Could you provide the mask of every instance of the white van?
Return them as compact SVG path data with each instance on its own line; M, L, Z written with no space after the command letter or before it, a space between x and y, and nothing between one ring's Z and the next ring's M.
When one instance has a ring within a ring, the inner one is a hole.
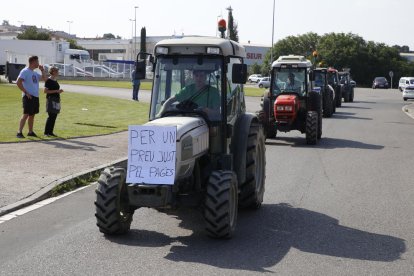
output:
M399 84L398 89L401 91L403 91L405 87L409 86L411 86L409 85L414 86L414 77L401 77L399 81Z

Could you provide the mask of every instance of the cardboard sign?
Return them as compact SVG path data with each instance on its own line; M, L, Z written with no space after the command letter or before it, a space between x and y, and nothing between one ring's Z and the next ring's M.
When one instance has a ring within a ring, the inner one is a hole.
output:
M126 183L152 184L164 184L173 185L175 176L176 154L176 127L152 126L147 126L131 125L128 130L129 134L128 141L128 162Z

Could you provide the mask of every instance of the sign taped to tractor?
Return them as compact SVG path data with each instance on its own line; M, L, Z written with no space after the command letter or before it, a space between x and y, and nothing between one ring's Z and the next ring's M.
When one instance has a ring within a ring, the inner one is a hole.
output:
M130 125L128 129L128 159L126 183L162 184L173 185L175 177L176 153L176 126L160 126Z

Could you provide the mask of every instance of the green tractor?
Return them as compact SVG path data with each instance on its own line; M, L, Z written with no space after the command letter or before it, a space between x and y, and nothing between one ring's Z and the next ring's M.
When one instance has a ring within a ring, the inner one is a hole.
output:
M262 108L259 112L259 117L264 126L267 138L275 138L277 131L286 132L297 130L306 134L306 143L312 145L316 144L322 135L322 105L321 88L314 85L314 75L311 62L302 56L288 55L290 56L280 56L272 65L270 90L265 92L261 104Z
M350 72L348 71L343 71L339 72L340 79L340 83L343 85L343 89L342 96L344 100L344 102L353 102L354 100L354 87L351 83L351 79Z
M187 38L164 40L156 44L153 55L149 58L153 66L154 76L149 117L149 122L143 125L149 129L159 127L172 127L176 130L175 169L165 173L174 173L172 182L167 184L158 182L156 173L152 183L127 181L131 166L106 168L99 178L95 201L97 224L100 231L107 235L122 234L129 231L135 209L143 207L155 208L158 210L188 206L201 208L205 221L205 230L208 235L215 238L230 238L235 230L239 208L259 208L262 204L265 187L265 140L263 128L256 115L246 112L243 86L247 78L247 68L244 63L245 51L243 46L233 41L219 38L185 37ZM142 79L145 75L145 62L139 60L136 70Z
M328 67L328 82L331 87L333 87L333 88L335 92L335 101L336 107L341 107L342 103L342 94L343 86L340 82L339 74L338 70L335 69L330 67L329 69Z
M335 92L331 85L328 82L328 70L325 68L316 68L313 70L314 78L314 83L315 87L320 87L321 89L322 102L323 116L326 117L332 117L333 114L336 110L336 100L335 96L336 96Z

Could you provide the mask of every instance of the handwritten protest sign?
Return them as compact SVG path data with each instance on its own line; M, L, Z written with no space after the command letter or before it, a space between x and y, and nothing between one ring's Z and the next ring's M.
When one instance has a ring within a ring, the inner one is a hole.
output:
M159 184L174 184L176 157L176 127L152 126L145 126L131 125L128 130L129 134L128 141L128 159L127 176L126 183L132 183Z

